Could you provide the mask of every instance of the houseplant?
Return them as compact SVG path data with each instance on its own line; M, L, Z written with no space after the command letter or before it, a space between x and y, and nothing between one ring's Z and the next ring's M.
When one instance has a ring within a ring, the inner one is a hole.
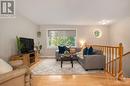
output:
M23 45L20 41L20 39L17 35L16 37L16 41L18 54L21 54L21 50L23 47Z

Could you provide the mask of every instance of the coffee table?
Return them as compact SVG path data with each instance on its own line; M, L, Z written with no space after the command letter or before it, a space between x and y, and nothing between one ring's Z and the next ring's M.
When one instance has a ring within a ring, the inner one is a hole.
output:
M64 54L62 55L61 56L61 67L62 69L63 62L66 61L70 61L70 62L72 66L73 69L73 61L75 60L79 61L78 60L78 58L76 59L76 54L70 54L69 56L65 56Z

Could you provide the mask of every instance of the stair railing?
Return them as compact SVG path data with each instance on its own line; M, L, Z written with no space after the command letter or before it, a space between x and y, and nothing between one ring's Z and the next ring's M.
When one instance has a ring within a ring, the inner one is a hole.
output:
M119 80L122 80L123 78L123 73L122 64L123 50L123 46L121 42L118 46L109 46L95 45L90 45L94 47L94 49L102 50L104 55L106 56L106 60L105 71L112 75L114 77Z

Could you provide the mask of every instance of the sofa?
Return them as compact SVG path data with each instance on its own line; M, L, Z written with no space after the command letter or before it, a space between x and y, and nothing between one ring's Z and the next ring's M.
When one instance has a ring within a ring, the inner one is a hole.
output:
M31 86L30 75L31 74L29 68L26 66L23 65L16 68L15 66L14 70L4 74L0 74L0 86Z
M78 60L82 67L86 70L100 70L98 69L103 70L105 67L105 63L106 61L105 56L104 56L102 51L100 50L95 50L94 48L94 54L92 55L83 55L83 57L79 57L79 59Z
M105 56L104 56L102 51L101 50L93 49L93 55L84 55L83 54L83 50L82 52L81 48L75 48L77 53L78 53L77 56L75 57L76 61L78 58L78 61L83 68L87 71L88 70L104 70L105 66L106 59ZM61 53L60 55L58 50L56 50L55 55L56 60L59 61L60 61ZM78 55L79 53L82 54L82 55Z

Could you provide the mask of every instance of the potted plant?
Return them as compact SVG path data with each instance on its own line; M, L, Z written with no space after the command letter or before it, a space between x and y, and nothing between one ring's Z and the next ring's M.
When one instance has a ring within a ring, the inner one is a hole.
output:
M20 39L17 35L16 37L16 41L18 54L21 54L21 50L23 47L23 45L20 41Z

